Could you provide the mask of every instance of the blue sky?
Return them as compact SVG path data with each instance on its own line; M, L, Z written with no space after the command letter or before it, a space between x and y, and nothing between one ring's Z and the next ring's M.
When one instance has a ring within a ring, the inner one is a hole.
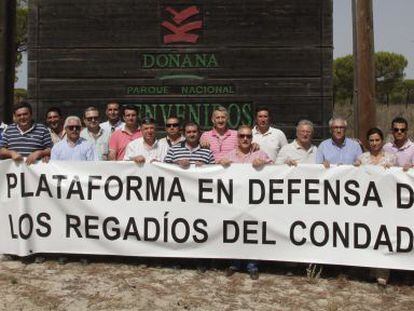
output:
M404 55L408 60L408 66L406 69L406 78L414 79L414 0L373 0L374 18L374 31L375 35L374 42L376 51L388 51L398 53ZM333 0L334 8L333 24L334 34L334 58L340 57L352 53L352 29L351 6L351 0ZM18 72L19 79L15 87L27 88L27 57L24 57L24 62Z

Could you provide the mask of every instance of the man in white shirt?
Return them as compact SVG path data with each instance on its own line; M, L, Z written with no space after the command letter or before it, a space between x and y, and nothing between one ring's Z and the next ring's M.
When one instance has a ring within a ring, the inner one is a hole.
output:
M264 107L257 107L255 114L255 121L256 125L253 129L253 143L257 143L260 147L260 150L263 150L269 157L272 161L276 161L278 153L282 147L288 143L285 134L281 130L271 127L270 126L270 112L268 108Z
M132 141L127 145L124 160L137 162L137 164L150 163L154 161L158 161L163 162L168 150L168 145L161 145L156 138L156 131L155 122L153 118L145 117L142 121L141 130L143 137L136 139Z
M107 121L100 124L100 127L112 134L114 131L122 128L124 124L121 119L120 116L120 107L119 103L111 101L107 103L105 112L108 120Z
M166 145L168 149L169 148L174 146L185 140L185 137L181 134L180 123L179 118L175 116L171 116L167 118L165 125L166 137L160 139L159 142L162 145Z
M296 138L293 142L282 147L277 157L276 164L286 164L295 166L299 163L314 164L317 148L316 146L312 144L312 140L314 131L314 127L312 122L308 120L300 120L296 128Z

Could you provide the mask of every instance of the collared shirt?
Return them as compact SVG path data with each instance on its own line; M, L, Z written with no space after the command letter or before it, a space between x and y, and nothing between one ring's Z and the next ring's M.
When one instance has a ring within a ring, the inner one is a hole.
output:
M113 133L112 134L109 141L109 149L110 151L114 151L116 154L116 160L123 160L125 155L125 150L128 144L132 141L138 138L142 137L142 135L141 131L137 128L135 132L131 134L125 130L125 124L121 129L117 130Z
M111 134L117 130L119 130L123 128L125 124L125 123L120 120L118 120L118 122L114 125L113 125L108 121L100 123L100 127L102 128Z
M167 153L167 149L168 149L165 145L163 146L160 145L158 140L155 140L154 145L150 146L146 144L143 137L141 137L131 142L127 145L125 155L123 159L129 161L138 156L143 156L147 164L154 160L158 161L163 162L165 157Z
M266 133L261 133L256 125L252 130L253 138L252 142L256 143L260 146L260 150L262 150L267 153L268 156L274 161L276 161L279 152L282 147L288 144L287 139L285 135L281 130L271 127L270 126Z
M315 145L311 145L309 149L306 149L297 143L296 139L291 143L283 146L278 155L276 162L276 164L284 164L288 160L292 160L298 162L296 163L314 164L317 150L317 148Z
M180 136L178 140L174 142L172 142L170 138L167 136L165 137L164 137L159 140L159 144L164 145L166 145L168 149L177 145L186 140L184 136Z
M383 149L387 152L391 153L396 155L396 165L401 167L405 165L406 164L414 164L414 143L410 140L408 139L401 148L398 148L395 144L390 142L384 145Z
M359 144L355 141L346 137L344 141L341 145L337 145L331 138L322 142L319 146L317 150L316 157L316 163L320 164L327 161L332 164L353 164L358 158L362 154L362 150Z
M48 149L52 147L52 143L50 133L46 126L38 123L34 123L31 128L24 132L19 128L17 124L12 124L8 126L6 131L3 132L3 136L2 140L0 144L0 148L6 148L10 150L16 151L24 157L26 157L35 151Z
M174 163L180 160L188 160L191 164L195 164L196 162L200 162L206 164L214 164L215 160L212 151L206 148L201 148L199 144L196 148L192 148L187 145L185 141L182 141L181 143L174 146L168 149L168 152L164 160L164 162L170 163Z
M92 143L81 137L80 137L74 145L70 143L67 138L62 140L53 146L51 153L51 160L56 160L79 161L97 161L98 157L96 152L95 147Z
M80 137L81 137L91 142L91 143L95 145L96 150L98 157L99 160L108 160L109 146L110 133L101 128L99 128L97 135L95 135L86 128L85 128L80 132Z
M221 160L224 156L226 154L237 147L237 131L229 129L222 135L219 135L215 129L211 130L203 133L199 141L205 141L209 142L210 146L209 148L213 153L215 160L217 161Z
M60 135L55 133L52 129L48 128L50 132L51 137L53 144L55 144L60 141L64 139L66 136L66 131L63 129L61 133L60 134Z
M272 161L268 155L263 151L262 150L258 150L254 152L250 152L246 154L243 153L236 148L228 153L222 158L224 158L234 163L252 163L254 160L259 159L263 160L267 163L271 163Z

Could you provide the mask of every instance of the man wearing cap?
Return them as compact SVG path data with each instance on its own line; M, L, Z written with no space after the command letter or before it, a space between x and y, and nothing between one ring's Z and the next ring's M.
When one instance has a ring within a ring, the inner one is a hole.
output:
M153 118L145 117L142 121L141 127L142 137L139 138L132 141L127 145L124 157L124 160L137 162L137 164L150 163L154 161L158 161L163 162L167 153L168 147L165 145L160 145L158 140L156 138L156 131L155 122Z

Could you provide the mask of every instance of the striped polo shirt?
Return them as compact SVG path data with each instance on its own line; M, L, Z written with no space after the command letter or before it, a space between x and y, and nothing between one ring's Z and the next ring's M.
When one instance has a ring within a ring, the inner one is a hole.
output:
M202 148L198 145L196 148L192 149L188 148L186 142L184 141L170 148L169 149L167 154L164 160L164 162L170 163L174 163L179 160L189 160L191 164L199 162L206 164L214 164L215 160L212 152L208 149Z
M35 151L39 150L43 150L52 147L52 143L50 133L46 126L38 123L34 123L31 128L24 132L21 131L17 124L13 124L7 127L7 129L3 134L2 141L0 144L0 148L6 148L10 150L16 151L24 157L26 157Z
M237 147L237 131L235 130L228 129L223 135L219 135L214 128L211 130L203 133L199 141L205 141L209 142L210 149L213 153L215 160L218 161L222 159L227 153L233 150Z

